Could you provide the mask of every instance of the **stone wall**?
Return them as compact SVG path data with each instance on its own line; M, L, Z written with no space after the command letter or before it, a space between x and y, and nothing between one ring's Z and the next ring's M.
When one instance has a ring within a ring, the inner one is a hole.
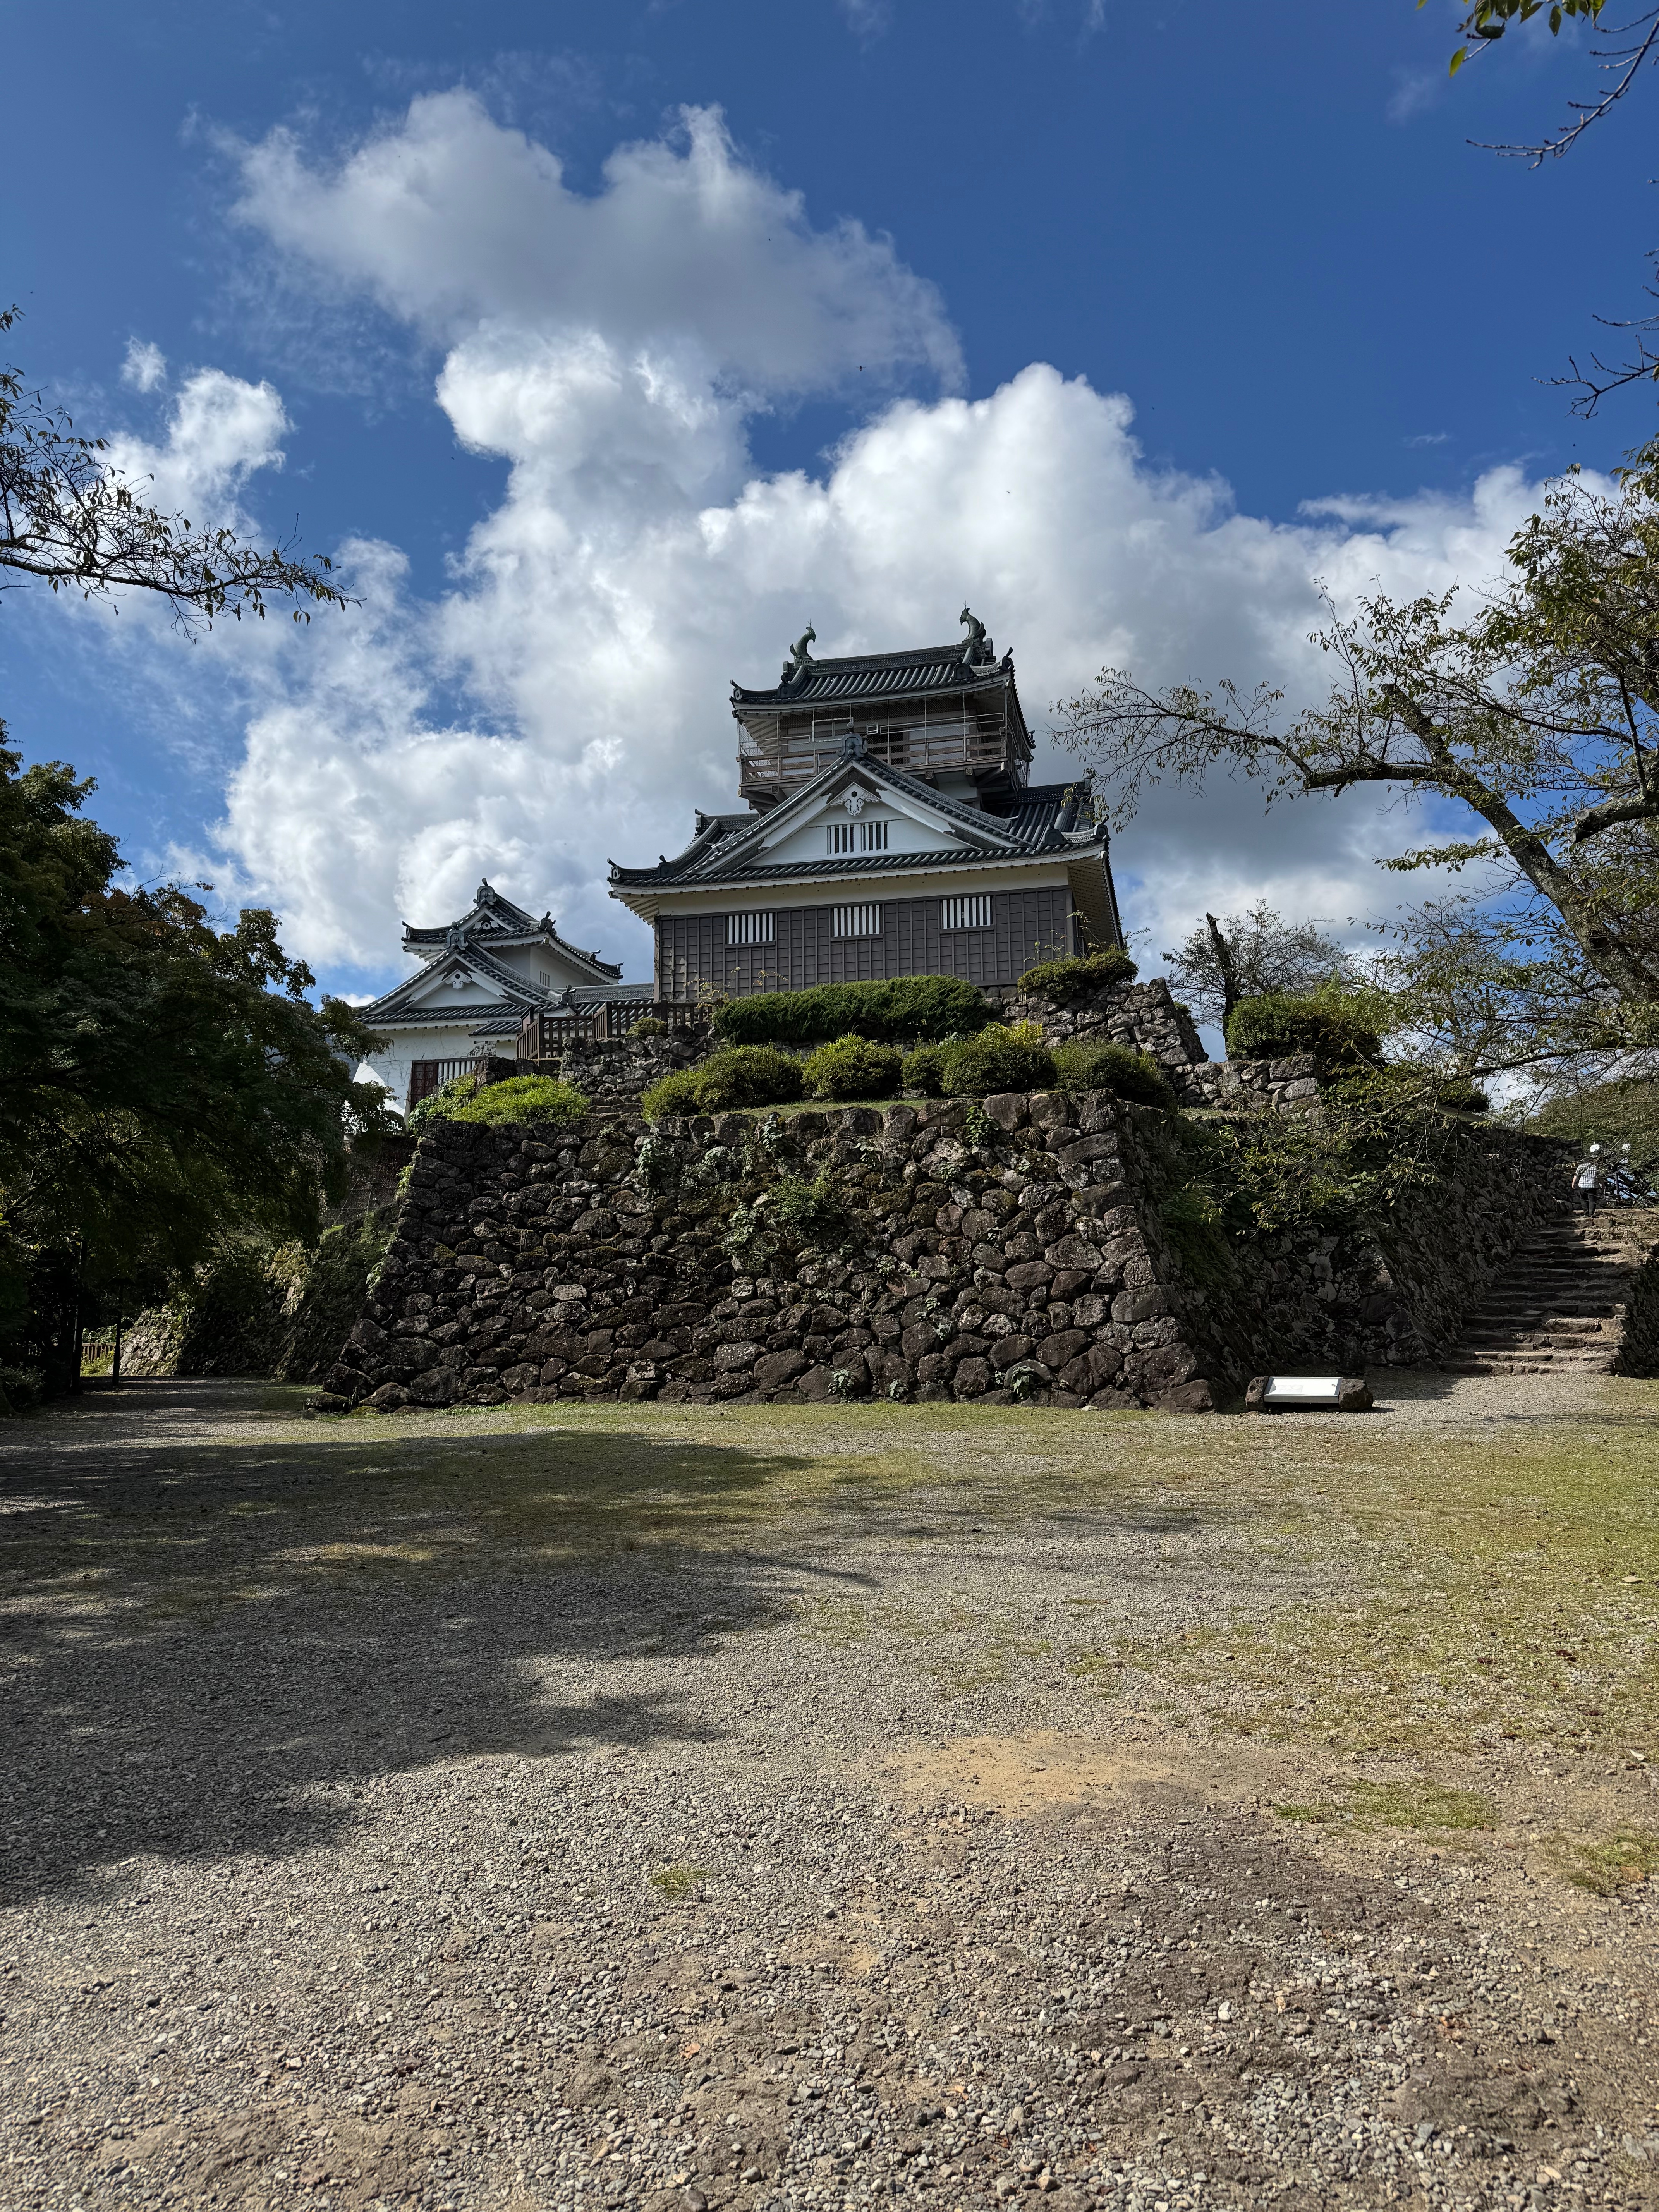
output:
M508 1397L805 1401L868 1395L1200 1412L1263 1369L1314 1363L1351 1370L1431 1359L1448 1348L1465 1310L1553 1200L1537 1141L1461 1125L1452 1134L1448 1181L1400 1207L1382 1245L1306 1229L1239 1243L1185 1218L1180 1198L1199 1166L1185 1119L1091 1094L1037 1093L751 1119L732 1115L644 1128L636 1118L597 1112L559 1141L523 1131L440 1123L424 1139L380 1279L328 1382L325 1406L492 1403Z
M1030 1021L1039 1024L1049 1045L1075 1042L1116 1042L1148 1053L1175 1078L1205 1058L1203 1047L1188 1010L1174 999L1166 981L1159 977L1148 981L1099 987L1061 1006L1043 996L1014 991L1001 994L1001 1018L1010 1023Z
M1123 1168L1141 1112L1101 1095L1042 1095L815 1112L757 1121L732 1115L659 1127L596 1115L562 1147L517 1132L443 1123L423 1143L377 1290L328 1383L335 1403L495 1403L504 1397L805 1401L868 1395L1207 1410L1213 1397L1158 1285Z
M1626 1291L1622 1340L1613 1364L1613 1371L1624 1376L1650 1378L1659 1376L1659 1249L1655 1249L1633 1273Z
M595 1104L636 1106L641 1092L664 1075L690 1066L706 1055L716 1041L706 1025L693 1031L677 1030L661 1037L635 1036L584 1043L568 1048L556 1063L535 1063L536 1072L552 1075L574 1087Z
M261 1376L313 1384L324 1380L363 1308L400 1217L393 1205L356 1213L328 1228L312 1251L294 1243L276 1248L251 1240L200 1267L191 1283L164 1304L144 1310L130 1326L123 1346L123 1372L131 1376Z

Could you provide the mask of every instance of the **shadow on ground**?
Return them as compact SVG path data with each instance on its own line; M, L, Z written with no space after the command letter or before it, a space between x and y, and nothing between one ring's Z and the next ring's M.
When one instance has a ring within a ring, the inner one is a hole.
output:
M87 1430L72 1413L9 1431L0 1470L0 1599L5 1630L6 1892L24 1897L61 1887L137 1854L282 1853L324 1843L354 1819L353 1801L380 1777L469 1754L557 1756L608 1744L718 1741L725 1730L699 1701L696 1667L732 1634L770 1624L793 1609L775 1560L763 1564L740 1549L744 1510L810 1463L736 1447L563 1431L399 1437L387 1427L288 1443L254 1429L248 1442L137 1442L113 1424ZM787 1580L857 1581L830 1561L791 1566Z

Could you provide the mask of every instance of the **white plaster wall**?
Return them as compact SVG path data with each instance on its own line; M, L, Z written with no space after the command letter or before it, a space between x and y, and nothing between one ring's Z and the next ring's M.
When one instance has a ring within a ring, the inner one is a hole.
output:
M470 1058L473 1049L473 1031L470 1026L439 1030L426 1029L400 1032L383 1025L379 1032L388 1039L386 1049L366 1059L359 1071L360 1079L378 1080L392 1093L391 1103L400 1114L405 1110L411 1063L416 1060Z

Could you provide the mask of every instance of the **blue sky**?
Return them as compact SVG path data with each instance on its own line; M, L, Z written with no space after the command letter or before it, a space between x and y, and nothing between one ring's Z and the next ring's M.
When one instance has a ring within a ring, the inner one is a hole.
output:
M642 973L638 929L605 899L603 861L678 848L694 805L732 805L726 679L763 680L806 619L828 652L951 635L964 596L1015 652L1033 718L1109 659L1157 677L1226 672L1307 684L1316 576L1342 593L1478 583L1547 475L1574 459L1604 467L1649 429L1645 393L1583 425L1544 380L1638 300L1649 226L1637 105L1540 173L1467 143L1543 132L1578 84L1574 46L1531 36L1446 84L1451 8L996 0L451 6L93 3L9 14L11 204L0 289L25 309L13 354L184 505L346 554L362 609L295 635L183 641L141 610L86 613L18 592L0 600L0 708L28 757L65 756L100 778L97 807L143 871L206 873L226 897L271 902L328 982L363 991L398 973L397 919L445 920L482 872ZM1370 861L1416 834L1407 816L1321 805L1264 818L1253 798L1164 794L1118 848L1131 913L1160 950L1196 915L1256 896L1343 923L1382 915L1392 893Z

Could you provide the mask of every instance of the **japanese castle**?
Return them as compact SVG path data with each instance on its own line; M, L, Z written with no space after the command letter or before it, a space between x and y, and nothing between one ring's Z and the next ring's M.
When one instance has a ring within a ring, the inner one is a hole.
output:
M466 915L443 927L404 927L404 948L424 960L420 971L361 1012L388 1043L368 1064L397 1097L412 1103L485 1052L511 1056L526 1016L607 1013L605 1034L619 1034L653 1003L676 1006L829 982L937 973L1005 988L1034 963L1122 941L1104 829L1096 822L1085 787L1028 782L1032 743L1018 701L1012 654L998 659L983 624L964 609L961 641L872 655L813 659L809 627L772 689L732 688L744 813L696 814L694 836L679 855L642 869L611 864L611 895L653 927L656 949L651 983L623 984L621 967L567 943L547 913L537 919L483 882Z
M1035 963L1122 941L1104 830L1094 822L1085 787L1027 782L1032 745L1018 696L1012 654L998 659L983 624L964 609L962 641L873 655L813 659L808 629L773 689L732 688L732 710L740 727L739 790L749 812L696 816L696 833L682 854L647 869L611 866L611 895L654 927L656 999L683 1001L923 973L955 975L984 986L1008 985Z
M550 914L536 918L504 897L486 881L481 882L470 910L457 921L440 927L403 927L404 950L424 959L420 970L360 1012L366 1024L387 1041L367 1065L401 1104L412 1105L488 1053L512 1058L525 1015L608 999L649 1002L650 984L623 985L621 966L574 947L560 936Z

